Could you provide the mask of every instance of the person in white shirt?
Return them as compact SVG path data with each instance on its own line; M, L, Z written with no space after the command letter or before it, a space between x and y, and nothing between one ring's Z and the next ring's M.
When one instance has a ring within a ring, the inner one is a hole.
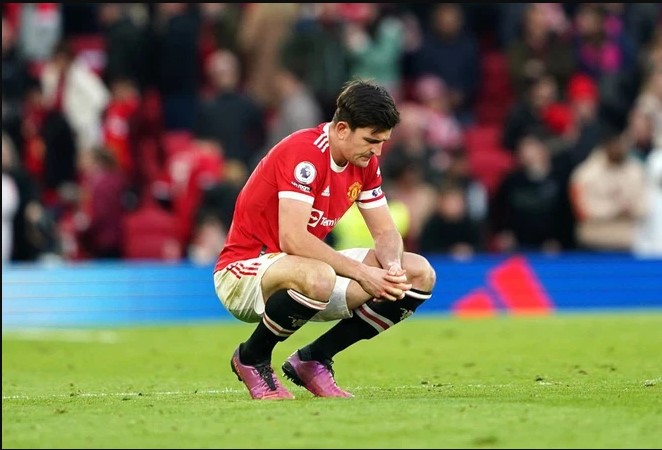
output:
M646 257L662 257L662 146L658 146L650 152L646 160L646 170L648 186L648 199L649 205L647 214L642 219L637 230L636 237L633 246L633 251L636 255Z
M13 222L19 203L19 198L18 189L12 177L2 172L2 263L3 265L10 260L12 250L13 238Z

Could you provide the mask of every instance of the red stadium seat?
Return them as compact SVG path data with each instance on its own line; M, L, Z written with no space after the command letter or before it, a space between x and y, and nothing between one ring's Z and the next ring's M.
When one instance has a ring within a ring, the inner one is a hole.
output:
M490 51L483 54L481 60L481 84L477 96L474 110L477 123L482 124L502 124L505 119L508 110L514 99L514 95L510 78L506 57L503 52L495 51Z
M178 223L175 216L159 207L155 201L149 199L135 211L128 214L123 220L124 239L123 244L123 257L127 259L158 260L166 260L175 261L182 258L183 252L182 246L178 238Z
M466 150L470 153L475 152L482 152L485 147L498 147L500 144L502 130L500 125L488 124L486 125L474 125L467 127L464 134L464 138Z
M470 169L473 176L484 184L489 196L493 195L506 174L510 172L515 164L512 155L507 151L498 147L486 147L483 152L479 153L469 154L469 159Z
M500 126L496 125L475 125L468 128L465 132L465 146L469 160L471 172L474 177L483 183L488 191L488 195L492 195L505 175L512 169L514 162L512 154L507 150L501 147L500 140L502 131Z

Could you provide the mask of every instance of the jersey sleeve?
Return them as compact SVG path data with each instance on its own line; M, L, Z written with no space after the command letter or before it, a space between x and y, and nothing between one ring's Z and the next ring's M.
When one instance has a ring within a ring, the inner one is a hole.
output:
M364 173L364 181L363 188L358 197L356 203L359 208L366 209L374 208L388 204L384 193L382 189L382 179L380 167L379 167L377 158L373 158Z
M312 205L320 189L322 176L324 172L323 163L324 160L319 150L314 146L304 144L299 146L291 146L281 149L281 156L276 167L276 181L278 192L278 198L288 198L306 202Z

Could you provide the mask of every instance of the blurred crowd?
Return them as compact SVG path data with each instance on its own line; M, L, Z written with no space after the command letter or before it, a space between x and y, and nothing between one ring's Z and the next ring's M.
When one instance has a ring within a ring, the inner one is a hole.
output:
M256 163L273 144L295 130L331 120L340 86L353 76L375 80L392 92L403 118L384 150L381 167L390 208L409 250L466 257L479 252L629 252L662 257L662 8L659 3L21 3L2 2L2 262L14 261L158 258L167 261L189 260L204 264L215 261L231 222L235 198ZM371 238L354 206L329 237L329 243L337 248L371 245Z

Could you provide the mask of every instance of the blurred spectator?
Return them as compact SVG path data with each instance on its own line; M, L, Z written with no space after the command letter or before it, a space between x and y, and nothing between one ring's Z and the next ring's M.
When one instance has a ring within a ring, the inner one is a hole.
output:
M593 3L581 3L574 15L574 35L573 48L578 66L578 70L589 75L597 81L601 80L604 76L617 74L621 71L630 70L636 65L636 50L630 37L626 34L609 29L607 4Z
M489 210L488 193L486 186L471 175L471 169L466 151L459 151L452 154L447 168L442 175L441 180L436 182L435 185L439 185L442 183L450 183L455 184L462 188L464 194L467 213L468 217L474 222L479 224L483 229L486 224Z
M577 221L576 235L578 243L583 249L598 251L630 251L633 245L636 227L646 213L647 204L646 177L643 164L629 153L630 146L621 125L604 122L599 146L573 171L570 182L571 198Z
M127 190L127 181L116 160L113 152L105 148L97 148L92 151L91 158L91 164L86 169L82 177L81 188L83 195L80 215L77 219L79 236L82 249L87 257L96 258L121 258L122 231L121 224L125 211L125 198Z
M19 28L19 48L22 55L29 63L33 63L38 66L51 58L58 44L64 36L63 30L62 7L62 3L38 2L21 4Z
M434 211L422 226L418 248L421 253L440 253L449 254L458 258L464 258L483 250L481 231L479 223L472 219L469 215L466 200L466 194L462 186L451 181L445 181L438 187L436 203Z
M130 148L131 158L134 162L134 177L131 181L132 187L139 194L144 193L161 174L167 157L163 142L165 136L160 98L157 91L153 89L147 89L141 97L137 111L131 116L128 125L128 140Z
M640 256L655 257L662 257L662 147L657 147L650 152L645 162L646 168L648 191L649 196L647 212L638 225L634 241L633 249L634 253Z
M570 27L570 23L562 3L549 2L551 3L502 3L494 4L495 11L486 10L487 19L494 28L498 39L498 46L506 51L515 41L521 38L525 27L526 17L530 5L535 5L535 9L541 11L544 15L546 24L544 28L558 36L566 36ZM483 9L485 5L479 4L476 9ZM497 17L496 23L494 23L495 13Z
M503 127L502 140L502 144L505 148L515 152L517 144L523 135L532 129L546 129L547 126L544 120L544 115L550 105L554 104L558 99L558 84L553 76L545 74L530 81L527 91L527 95L517 101L510 110L507 116Z
M572 111L572 130L568 139L568 156L569 170L573 169L576 165L583 161L598 144L600 120L598 116L599 110L599 92L595 81L585 74L578 73L572 76L568 84L565 97Z
M169 185L169 196L173 211L178 221L178 236L183 249L187 247L190 240L196 213L199 208L202 196L205 190L221 182L224 170L224 163L223 152L215 140L199 132L190 143L172 155L166 163L166 168Z
M430 129L429 111L421 105L414 102L406 102L399 106L401 120L394 132L388 148L384 152L380 164L385 174L395 173L406 158L413 158L423 172L423 178L426 182L435 183L448 166L450 155L438 147L433 146L428 138L428 133Z
M600 5L604 8L605 15L604 26L607 36L611 39L616 41L625 39L631 47L634 55L636 55L644 44L650 40L655 29L659 25L659 21L661 17L662 9L659 3L635 3L613 2L607 2Z
M236 161L230 160L224 161L222 179L215 183L207 184L203 186L201 196L196 214L196 218L212 216L223 226L225 230L228 230L232 222L236 200L241 189L244 185L249 175L244 165Z
M131 147L131 129L140 105L140 98L138 89L133 79L122 76L115 77L110 85L111 98L103 114L102 130L104 146L111 152L119 167L130 179L134 179L134 162Z
M454 113L451 103L451 93L442 79L434 75L425 75L416 80L414 87L414 99L422 106L425 113L426 138L428 142L440 152L450 153L460 151L463 143L463 131L462 126Z
M3 131L2 138L2 169L3 175L9 176L13 181L17 189L18 197L18 203L13 220L11 261L35 261L47 253L58 253L58 238L55 234L54 224L39 200L39 192L36 184L22 166L12 142Z
M80 184L68 183L60 188L58 201L56 205L49 205L49 211L55 222L56 230L60 240L59 256L64 260L69 261L89 259L90 255L85 250L81 244L80 239L80 233L87 225L87 216L81 211L84 194ZM86 153L86 157L92 158L92 151Z
M422 46L412 55L413 76L417 78L426 74L433 74L444 80L450 92L451 106L461 122L467 123L472 121L471 111L477 90L480 77L480 53L476 39L469 28L465 28L463 10L459 4L449 3L436 4L431 13L429 27L423 38Z
M45 106L41 86L37 81L28 85L23 101L23 108L21 128L21 133L19 143L23 149L22 159L26 170L41 189L43 189L45 181L45 160L46 146L43 135L44 125L48 112Z
M202 27L201 31L203 40L202 48L212 50L221 49L228 50L236 54L240 51L238 43L239 30L242 22L243 9L245 4L237 3L227 3L201 2L200 6L202 18Z
M147 64L149 60L146 56L147 48L146 33L132 19L128 13L129 5L120 3L100 3L97 10L104 40L105 46L106 62L103 71L103 79L107 86L112 86L117 79L128 79L135 83L141 92L146 88L148 80Z
M285 137L297 130L316 126L324 120L320 104L304 82L300 73L295 69L281 67L275 71L274 76L277 103L273 115L272 120L268 128L267 144L263 152L267 151Z
M577 8L574 18L573 42L578 71L594 79L600 85L602 108L604 113L613 116L612 120L626 114L631 105L636 92L638 70L636 56L636 50L630 37L619 29L610 28L608 19L607 4L597 3L581 3Z
M240 84L241 70L240 63L236 55L227 50L218 50L208 58L207 73L212 83L213 91L210 98L204 98L199 102L194 120L194 129L195 133L214 139L223 152L225 160L235 160L250 168L260 151L264 148L266 137L266 130L265 113L262 107L250 96L242 92Z
M280 50L283 44L290 37L301 3L246 3L242 14L237 36L240 56L244 69L246 92L258 102L262 107L269 108L274 105L274 93L273 74L279 64Z
M62 41L57 46L52 57L45 66L41 74L41 82L46 103L49 109L62 114L75 133L77 150L83 152L88 151L101 143L101 115L107 104L110 96L107 88L99 76L92 71L84 64L76 59L72 50L66 41Z
M640 54L640 64L643 68L644 73L647 73L654 68L662 65L662 26L657 28L650 41L647 42ZM662 22L662 12L660 21Z
M156 86L161 97L163 106L164 124L166 130L191 130L193 126L193 118L200 81L199 63L200 59L198 45L200 20L196 5L184 3L156 3L155 16L150 24L151 28L148 43L150 50L147 55L152 57L155 61L150 61Z
M347 21L344 32L344 40L349 53L350 75L354 77L374 80L386 88L397 102L402 98L402 77L400 64L404 46L404 32L403 23L397 15L391 13L388 4L366 3L348 3L343 5Z
M635 107L630 110L628 117L628 132L631 137L631 148L633 156L637 157L643 161L646 161L647 156L653 148L654 130L654 114L646 114L644 108Z
M306 75L304 80L318 100L322 108L324 116L332 116L336 108L335 99L342 86L349 77L349 54L343 42L344 24L339 12L340 4L336 3L312 3L302 7L299 19L294 25L294 31L284 42L281 49L281 60L289 67L297 67L299 71Z
M639 51L654 39L654 33L660 33L660 27L662 19L662 6L659 2L641 3L614 3L610 2L606 4L608 9L616 7L621 9L619 13L622 24L622 31L629 36L633 43L635 48Z
M637 119L643 129L640 133L644 135L642 139L648 139L650 147L662 147L662 59L649 67L645 75L640 92L636 99L631 114L637 115Z
M578 71L592 77L598 84L600 91L601 110L602 114L612 116L612 121L627 115L638 92L641 73L641 67L637 58L637 51L629 34L623 33L621 19L614 16L609 17L609 11L615 4L583 3L578 5L574 18L574 25L573 46Z
M542 113L542 122L544 125L544 129L547 133L547 144L552 154L557 155L568 150L577 133L575 124L575 120L571 106L563 101L558 101L547 106Z
M381 167L384 183L384 190L390 200L402 202L408 208L409 222L408 232L405 238L405 246L411 251L415 251L419 238L422 226L434 209L436 194L434 187L425 180L425 161L418 155L403 152L390 160L390 164Z
M43 124L42 133L44 148L44 177L42 199L48 208L57 208L62 199L62 195L69 188L75 188L78 178L78 164L83 165L86 159L78 152L75 140L75 133L62 113L57 111L51 111L46 114ZM89 154L89 151L84 153Z
M549 11L551 5L559 6L559 4L529 3L525 8L519 35L506 49L511 79L517 98L525 95L529 80L537 78L546 73L550 74L557 80L560 89L565 89L568 79L574 70L574 56L567 40L555 30Z
M225 225L219 218L212 214L204 214L196 218L193 229L191 243L188 248L187 255L190 261L198 265L207 265L212 264L216 261L221 250L225 242L227 234L227 229Z
M3 267L6 262L10 261L13 244L13 225L15 216L18 209L19 201L19 197L18 188L12 177L3 171L2 176L2 261Z
M503 252L514 251L534 251L557 252L569 246L569 234L571 230L568 219L570 211L564 180L556 171L550 151L542 137L534 133L527 133L519 139L516 153L518 165L516 169L505 177L498 189L493 200L491 216L494 234L494 241L497 251Z
M20 125L23 113L22 106L23 99L31 80L29 75L28 66L24 58L18 50L16 43L16 31L8 19L3 16L2 19L2 126L20 152L21 145L20 130Z

